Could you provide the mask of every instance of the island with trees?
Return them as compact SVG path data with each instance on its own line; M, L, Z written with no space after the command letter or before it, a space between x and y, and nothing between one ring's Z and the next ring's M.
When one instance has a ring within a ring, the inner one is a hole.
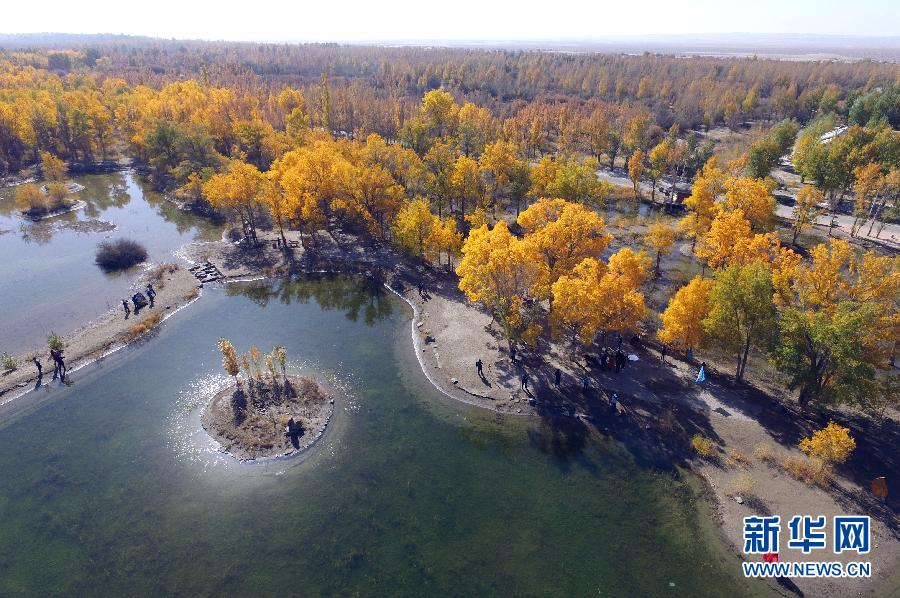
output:
M202 414L202 426L219 445L221 451L243 461L290 455L310 448L324 433L333 415L334 400L321 384L308 376L288 375L285 347L274 347L270 353L263 355L255 345L240 357L230 341L222 338L217 345L222 355L224 369L235 381L213 397Z

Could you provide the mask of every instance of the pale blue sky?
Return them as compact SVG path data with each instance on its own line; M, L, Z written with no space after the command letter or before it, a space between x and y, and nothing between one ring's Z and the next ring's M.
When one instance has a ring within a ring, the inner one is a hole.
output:
M0 11L0 33L43 32L86 33L118 33L164 37L262 41L343 40L450 39L533 40L578 38L582 39L618 35L714 33L744 32L900 36L900 2L896 0L615 0L527 0L496 2L485 0L396 0L392 1L364 0L260 0L256 2L225 0L157 0L136 2L124 0L47 0L34 4L20 0L7 0Z

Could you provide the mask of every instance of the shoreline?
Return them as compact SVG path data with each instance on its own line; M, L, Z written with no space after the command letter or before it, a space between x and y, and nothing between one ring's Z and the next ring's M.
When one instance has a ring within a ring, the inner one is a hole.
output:
M693 366L670 355L668 364L660 365L656 351L646 346L627 347L640 358L621 375L592 369L590 364L571 360L572 346L543 343L537 352L522 351L514 363L490 326L490 316L462 299L446 274L390 252L357 247L335 253L317 249L311 258L304 249L297 260L267 246L246 254L236 245L220 241L184 245L177 253L183 260L195 263L210 260L222 271L222 284L316 273L371 276L379 271L385 274L379 285L405 302L411 309L410 338L419 368L433 388L451 400L505 415L539 416L554 425L586 425L619 442L644 463L683 467L705 487L700 495L712 515L710 521L724 541L724 550L746 561L740 551L739 518L756 512L731 498L727 486L740 471L751 472L771 512L854 513L854 504L839 504L831 491L808 486L789 477L779 468L757 459L743 468L728 464L725 458L732 450L750 454L759 442L772 442L780 455L800 454L795 444L774 439L768 428L776 403L759 405L747 389L730 387L714 377L702 387L693 382ZM900 539L880 521L872 517L878 551L872 553L873 578L850 585L823 579L795 580L802 591L815 594L854 595L888 589L897 580L889 574L900 557ZM721 460L715 463L696 459L688 442L699 418L706 423L720 447ZM105 351L72 365L74 372L135 342L115 343L115 336ZM861 496L867 491L845 478L835 479L834 491ZM200 298L201 293L187 300L174 299L162 322ZM518 372L529 372L529 393L518 388ZM250 464L305 454L305 449L283 457L278 455L249 461L233 458ZM560 388L554 386L550 373L558 366L565 380ZM619 396L619 407L613 413L606 399L615 391ZM474 368L475 358L483 359L485 376L479 379ZM590 376L589 392L583 392L577 382L581 376ZM675 429L663 427L664 413L674 415ZM0 406L29 393L30 388L9 399L0 392ZM191 286L203 288L182 266L179 271L189 276ZM417 294L417 281L424 285L424 294ZM249 253L254 261L241 262ZM484 386L483 394L472 390Z

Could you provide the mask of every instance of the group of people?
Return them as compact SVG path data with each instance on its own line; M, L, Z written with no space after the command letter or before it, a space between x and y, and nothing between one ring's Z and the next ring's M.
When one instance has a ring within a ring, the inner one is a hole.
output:
M149 303L150 308L154 307L156 293L152 285L152 282L148 282L145 291L146 299ZM132 297L132 301L134 304L134 312L137 313L143 306L145 303L141 300L145 298L141 293L137 293ZM126 298L122 298L122 303L125 314L125 319L128 319L132 311Z
M57 379L64 380L67 370L61 348L60 350L50 348L50 357L54 364L53 379ZM38 375L38 380L42 379L43 373L43 369L41 361L37 356L33 356L32 359L37 369Z
M615 369L616 374L624 369L628 363L628 359L624 351L620 348L615 351L613 351L604 347L596 359L597 365L600 369Z

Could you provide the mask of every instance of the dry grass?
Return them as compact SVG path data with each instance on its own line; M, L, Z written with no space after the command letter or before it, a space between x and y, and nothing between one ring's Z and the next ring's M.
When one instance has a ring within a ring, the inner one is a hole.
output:
M726 463L732 467L736 467L749 468L752 464L750 455L733 447L729 451Z
M793 455L787 455L781 461L781 467L791 476L809 485L813 485L822 487L826 487L831 484L832 475L830 467L822 460L814 458L810 458Z
M185 301L190 301L198 297L200 293L199 288L193 286L190 290L185 293L184 298Z
M691 439L691 445L694 450L701 458L708 459L715 457L716 451L715 446L712 440L700 434L695 434Z
M749 499L755 496L754 494L755 482L753 478L749 472L743 471L736 474L729 482L726 489L726 495L732 497L738 496L744 499Z
M136 339L157 327L162 320L162 312L154 312L149 315L143 320L133 325L126 334L126 338L129 342Z
M775 463L776 459L774 446L767 442L760 442L754 449L753 456L762 462L771 464Z
M154 283L158 290L165 287L165 275L173 273L179 269L179 265L172 263L164 263L156 266L150 271L149 276L150 280Z

